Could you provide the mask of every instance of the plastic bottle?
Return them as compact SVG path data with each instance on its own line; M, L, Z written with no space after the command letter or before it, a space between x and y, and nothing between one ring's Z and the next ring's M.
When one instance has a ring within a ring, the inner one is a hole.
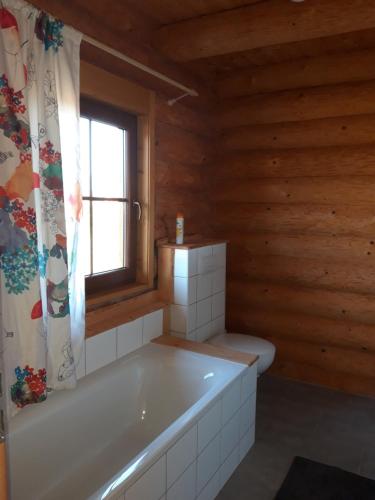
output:
M184 240L184 217L183 213L179 212L178 212L176 216L176 244L183 244Z

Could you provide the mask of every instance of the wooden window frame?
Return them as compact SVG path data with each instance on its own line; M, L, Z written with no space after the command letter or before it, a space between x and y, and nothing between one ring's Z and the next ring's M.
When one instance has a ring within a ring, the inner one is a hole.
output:
M138 139L137 143L138 193L138 199L142 207L142 216L137 227L137 252L136 275L135 283L124 284L111 290L97 292L86 296L87 319L93 317L97 318L101 317L101 308L123 300L122 310L125 318L128 309L132 309L135 301L143 295L151 297L155 289L154 272L154 233L155 199L154 185L155 179L154 167L155 147L155 93L122 77L118 76L90 63L81 60L81 72L80 76L81 96L103 102L137 116Z
M138 213L133 203L137 198L137 117L134 115L108 104L81 95L80 104L81 117L116 126L127 131L128 135L128 143L129 163L124 173L129 174L128 189L127 196L121 198L93 197L91 190L91 177L90 180L90 196L83 196L83 200L92 201L121 201L127 203L127 215L125 225L128 228L126 240L127 246L126 252L128 264L125 268L118 269L92 275L86 277L86 294L91 294L113 289L136 281L137 245L137 217ZM92 206L90 203L90 231L92 239ZM92 251L92 241L91 244L91 263L93 258Z

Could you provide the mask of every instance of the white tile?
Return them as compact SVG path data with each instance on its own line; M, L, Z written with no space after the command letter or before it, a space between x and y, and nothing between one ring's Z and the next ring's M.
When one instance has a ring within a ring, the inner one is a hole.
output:
M219 293L212 296L212 319L214 319L225 314L225 292L219 292Z
M194 500L196 497L196 462L194 461L187 469L182 475L170 488L167 493L167 500Z
M203 342L212 336L212 327L211 322L210 322L196 329L196 340L199 342Z
M222 400L222 425L224 425L240 407L241 397L241 379L239 376L224 393Z
M221 462L223 463L232 451L235 446L238 445L239 441L240 419L240 410L238 410L236 414L224 425L221 431Z
M197 302L197 327L203 326L205 324L209 323L211 320L212 303L212 299L213 298L209 297L201 301Z
M218 469L220 465L220 434L218 434L206 447L198 457L197 464L197 492L199 493L208 482L213 476Z
M226 279L226 269L224 268L219 268L213 273L212 288L212 293L215 294L222 291L225 291Z
M176 249L174 259L174 276L185 277L189 277L193 276L197 274L198 253L198 249L193 249L189 250L183 249Z
M204 274L213 271L215 266L214 267L214 262L212 250L212 246L206 246L204 247L200 247L198 250L198 274Z
M240 456L239 458L241 462L253 445L255 441L255 425L252 425L244 436L241 438L239 447L240 449Z
M213 245L212 249L213 251L213 255L216 256L218 265L221 267L225 267L226 265L226 243L222 243L224 244Z
M117 357L119 358L135 350L142 346L143 316L133 321L126 323L122 325L117 328Z
M77 363L76 361L76 374L77 380L85 376L86 374L86 341L84 340L82 344L82 347L80 355L80 356Z
M241 389L241 402L244 402L252 393L256 391L257 381L257 365L255 362L253 365L247 368L245 372L242 376Z
M237 445L229 456L220 468L220 482L221 490L225 484L233 473L239 464L240 460L239 453L240 453L239 449L239 445Z
M205 274L202 274L197 276L197 301L200 301L212 295L213 279L213 273L209 273Z
M126 500L159 500L166 490L166 459L164 455L141 476L139 480L126 491L125 496Z
M86 340L86 375L116 360L116 329L112 329L95 336L91 337Z
M194 303L197 299L197 277L184 277L186 278L178 277L174 277L174 286L173 303L181 305L189 305Z
M188 306L176 305L172 304L170 307L170 327L172 331L180 333L187 333L192 331L196 329L196 309L197 311L196 303Z
M152 339L162 335L163 331L163 309L160 309L144 316L143 319L143 344L149 343Z
M167 488L169 488L196 458L197 454L197 425L195 425L180 438L167 452Z
M199 495L197 500L214 500L217 496L220 490L220 473L218 470L216 473L203 489Z
M256 404L256 393L253 393L248 399L245 403L243 403L240 410L241 414L240 429L240 438L247 432L250 427L250 425L254 424L255 420Z
M211 321L211 331L212 335L216 335L221 333L225 333L225 315L221 316L220 316Z
M208 409L198 422L198 453L200 453L205 447L214 437L219 431L221 427L221 400L218 400L212 407Z

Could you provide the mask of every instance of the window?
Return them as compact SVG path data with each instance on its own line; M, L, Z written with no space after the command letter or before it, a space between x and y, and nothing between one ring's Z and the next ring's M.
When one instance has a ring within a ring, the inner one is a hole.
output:
M137 240L137 219L140 209L137 199L137 116L111 106L86 98L81 98L81 117L80 122L81 144L82 190L84 209L83 224L84 230L86 289L87 293L93 293L119 287L124 284L134 282L136 278Z

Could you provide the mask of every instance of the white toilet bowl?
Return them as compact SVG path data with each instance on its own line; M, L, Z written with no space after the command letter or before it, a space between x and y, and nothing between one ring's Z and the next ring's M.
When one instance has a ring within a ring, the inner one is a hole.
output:
M226 333L217 335L207 340L208 343L219 346L224 346L234 350L255 354L259 356L257 367L258 375L259 375L266 371L271 365L274 359L276 350L275 346L270 342L264 339L248 335L235 333Z

